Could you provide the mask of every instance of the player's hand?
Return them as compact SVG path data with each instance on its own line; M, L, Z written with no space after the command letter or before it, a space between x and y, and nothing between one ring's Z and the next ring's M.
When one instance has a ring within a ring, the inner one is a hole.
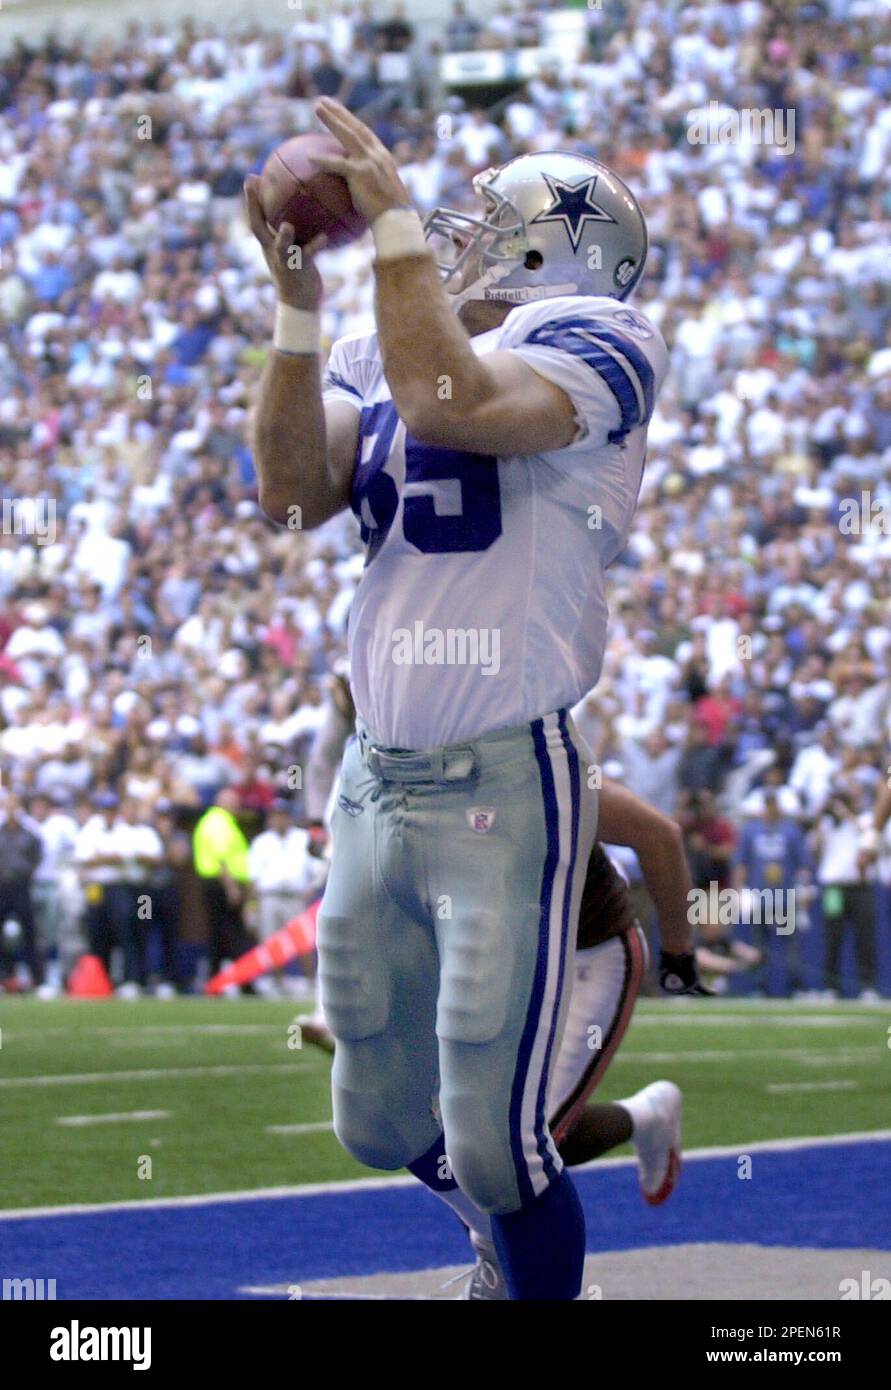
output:
M320 120L340 142L346 151L346 157L337 156L311 157L313 162L320 170L340 175L346 180L354 206L370 225L382 212L395 208L411 207L411 199L400 178L395 160L371 129L334 99L325 97L316 102L315 111Z
M693 995L714 997L715 992L702 984L699 980L695 956L692 952L678 955L660 951L659 974L660 986L664 993L672 995Z
M294 227L283 222L276 233L269 227L259 200L259 175L248 175L245 184L245 194L250 227L261 246L275 286L277 297L281 302L306 311L317 311L322 303L323 283L313 257L325 246L327 238L322 234L301 248L294 243Z

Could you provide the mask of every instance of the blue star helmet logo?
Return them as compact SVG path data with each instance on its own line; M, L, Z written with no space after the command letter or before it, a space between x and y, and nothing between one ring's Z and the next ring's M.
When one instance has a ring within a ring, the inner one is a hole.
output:
M578 251L586 220L604 223L615 223L615 219L592 199L598 176L596 174L577 183L571 184L547 174L542 173L552 197L552 204L531 219L531 223L563 222L574 253Z

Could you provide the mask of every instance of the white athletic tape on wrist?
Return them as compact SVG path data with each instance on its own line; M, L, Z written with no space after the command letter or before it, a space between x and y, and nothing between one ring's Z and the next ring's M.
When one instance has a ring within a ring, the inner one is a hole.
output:
M423 230L421 219L415 210L410 208L396 208L385 211L374 220L371 228L376 250L376 259L381 262L410 256L429 254L429 249Z
M298 355L310 355L319 353L321 345L321 326L320 315L314 311L303 310L277 301L273 342L276 349L283 352Z

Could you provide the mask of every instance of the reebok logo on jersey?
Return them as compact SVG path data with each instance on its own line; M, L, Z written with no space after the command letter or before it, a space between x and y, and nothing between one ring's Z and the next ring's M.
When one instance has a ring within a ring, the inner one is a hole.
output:
M396 665L417 665L480 666L483 676L497 675L500 670L500 629L453 629L425 628L421 620L416 620L411 629L402 627L394 630L391 638L393 645L392 659Z
M493 825L496 813L494 808L480 808L470 808L466 813L471 829L478 833L487 833Z

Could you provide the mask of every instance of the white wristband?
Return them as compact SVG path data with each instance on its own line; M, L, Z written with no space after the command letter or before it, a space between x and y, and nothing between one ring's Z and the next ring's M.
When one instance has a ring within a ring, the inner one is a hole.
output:
M276 350L295 355L311 355L319 353L321 344L321 326L319 313L302 309L277 301L273 342Z
M430 249L425 238L420 217L413 208L394 208L384 212L375 219L371 227L378 261L383 261L428 254Z

